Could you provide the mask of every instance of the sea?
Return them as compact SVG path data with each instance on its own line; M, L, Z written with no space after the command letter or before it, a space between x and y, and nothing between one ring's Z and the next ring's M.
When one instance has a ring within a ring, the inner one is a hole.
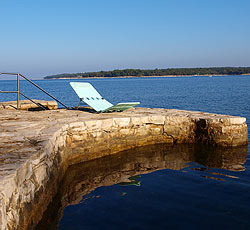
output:
M163 145L148 146L122 152L116 155L72 166L68 170L55 197L42 218L36 229L85 229L89 230L106 229L132 229L136 230L145 229L250 229L250 173L249 146L223 149L199 145L178 145L173 146ZM140 107L175 109L198 111L247 117L248 128L250 125L250 76L223 76L203 77L195 76L191 77L149 77L93 79L61 80L35 80L34 82L69 107L77 106L79 100L70 85L70 81L85 82L90 82L100 93L103 97L112 103L140 101ZM20 81L20 91L25 95L33 99L51 100L43 93L26 81ZM11 80L0 80L0 90L16 91L16 82ZM16 100L16 94L0 94L0 101Z

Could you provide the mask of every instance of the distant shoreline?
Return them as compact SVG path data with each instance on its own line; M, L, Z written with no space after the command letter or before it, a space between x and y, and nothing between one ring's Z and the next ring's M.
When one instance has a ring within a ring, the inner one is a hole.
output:
M250 67L210 67L206 68L179 68L157 69L120 69L122 70L117 69L108 71L88 72L72 73L63 73L44 77L44 79L75 79L98 78L118 78L153 77L183 77L206 76L217 76L240 75L250 75Z
M125 76L107 77L59 77L44 79L42 80L59 80L66 79L64 80L73 79L71 80L76 79L109 79L126 78L165 78L182 77L207 77L224 76L250 76L250 73L246 74L237 74L239 75L224 74L208 75L209 74L203 75L174 75L156 76Z

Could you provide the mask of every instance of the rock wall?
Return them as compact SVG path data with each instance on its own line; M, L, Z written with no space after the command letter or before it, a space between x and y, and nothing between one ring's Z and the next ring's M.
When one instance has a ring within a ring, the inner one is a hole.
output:
M196 112L158 109L149 109L137 108L122 113L102 114L91 114L78 111L69 111L61 110L38 112L17 111L9 113L2 110L0 114L1 119L0 124L0 158L1 169L0 174L1 179L0 186L0 229L33 229L40 219L56 192L58 184L69 165L116 153L126 149L160 143L202 143L211 145L228 147L244 145L248 143L247 127L245 118Z

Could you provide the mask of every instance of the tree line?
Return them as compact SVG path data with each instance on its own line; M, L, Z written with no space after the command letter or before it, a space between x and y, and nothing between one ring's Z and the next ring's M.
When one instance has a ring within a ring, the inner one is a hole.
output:
M182 76L205 75L236 75L249 74L250 72L250 67L211 67L209 68L179 68L157 69L150 70L136 69L128 69L108 71L91 72L77 73L66 73L54 75L52 75L44 77L44 79L68 78L83 78L106 77L121 77L132 76L136 77L149 76Z

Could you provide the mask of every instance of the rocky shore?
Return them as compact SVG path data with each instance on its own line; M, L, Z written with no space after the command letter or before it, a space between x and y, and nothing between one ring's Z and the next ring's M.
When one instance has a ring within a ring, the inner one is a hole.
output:
M171 145L179 143L199 143L230 148L236 146L243 146L248 144L248 132L245 118L197 112L179 110L137 108L118 113L111 113L99 114L74 110L66 110L26 111L0 109L0 162L1 166L0 175L0 229L33 229L38 222L57 191L58 185L68 167L74 164L117 153L124 150L152 144L167 143Z

